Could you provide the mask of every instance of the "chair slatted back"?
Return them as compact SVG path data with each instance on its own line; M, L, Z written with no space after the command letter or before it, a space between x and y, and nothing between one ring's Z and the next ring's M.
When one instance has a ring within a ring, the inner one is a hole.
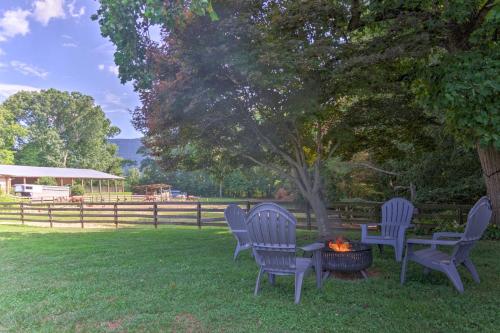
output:
M411 223L413 215L414 209L413 204L409 201L405 199L401 198L394 198L382 204L381 211L382 219L381 217L382 236L387 237L396 238L398 234L400 224L401 225L407 225Z
M295 271L296 265L296 220L292 214L283 208L273 203L264 203L256 206L249 212L246 222L250 240L258 263L263 266L269 271L277 273L291 273Z
M491 219L492 213L492 209L491 204L488 198L485 196L478 200L469 212L467 222L463 236L457 246L455 246L452 256L459 263L468 257L470 251L482 236L488 225Z
M224 212L224 216L230 228L233 233L238 239L239 243L243 245L245 244L249 244L250 240L248 236L246 224L245 225L246 214L244 210L235 204L231 204L227 206ZM236 234L235 231L239 231Z

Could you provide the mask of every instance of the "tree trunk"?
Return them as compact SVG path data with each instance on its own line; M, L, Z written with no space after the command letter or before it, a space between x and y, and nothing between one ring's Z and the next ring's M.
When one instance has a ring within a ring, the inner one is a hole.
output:
M319 237L324 238L332 237L332 233L328 221L328 213L324 202L319 192L314 192L316 193L311 193L306 197L309 202L314 213L315 214Z
M223 185L221 180L219 183L219 197L222 198L222 191Z
M485 182L488 196L492 204L493 212L492 222L499 226L500 226L500 151L495 149L494 147L483 148L478 146L477 149L482 168L484 179L485 177Z

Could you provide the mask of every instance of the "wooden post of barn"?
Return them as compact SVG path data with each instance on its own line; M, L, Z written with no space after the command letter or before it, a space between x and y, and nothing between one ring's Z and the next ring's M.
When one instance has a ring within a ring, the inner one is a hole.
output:
M307 226L308 230L311 230L311 208L309 204L310 203L306 203L306 216Z
M115 193L119 192L118 191L118 187L117 182L118 181L114 180L114 185Z
M22 201L20 204L21 220L21 221L24 226L24 204Z
M83 202L80 202L80 218L81 228L84 228L84 222L83 207Z
M201 228L201 204L199 201L197 204L197 225L200 230Z
M52 229L53 225L52 212L51 204L48 204L48 214L50 226Z
M114 203L114 219L115 227L117 230L118 226L118 214L117 203Z
M99 192L101 195L102 191L102 183L101 179L98 180L99 188Z
M158 221L158 209L156 201L153 206L153 210L154 224L155 229L157 229Z
M94 190L93 192L93 181L94 180L90 179L90 190L93 195Z

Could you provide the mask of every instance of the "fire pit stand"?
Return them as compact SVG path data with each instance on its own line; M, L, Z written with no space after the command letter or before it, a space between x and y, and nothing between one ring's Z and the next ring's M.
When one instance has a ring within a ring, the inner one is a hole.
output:
M368 268L372 265L373 258L372 255L372 249L370 245L365 244L358 242L354 242L348 241L350 246L349 250L339 251L331 249L328 245L329 241L325 241L325 246L322 251L322 267L325 272L323 278L329 277L331 271L346 272L360 272L365 279L368 277L366 270Z

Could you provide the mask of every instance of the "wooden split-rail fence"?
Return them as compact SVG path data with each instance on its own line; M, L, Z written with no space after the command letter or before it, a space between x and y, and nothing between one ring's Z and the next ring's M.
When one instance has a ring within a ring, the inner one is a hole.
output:
M223 214L224 210L228 204L235 203L247 211L262 201L212 202L94 202L72 203L42 202L6 202L0 203L0 224L24 224L53 227L57 226L102 227L113 227L117 228L121 225L151 225L155 227L168 224L196 226L200 229L204 226L227 226ZM342 202L334 202L329 209L329 218L334 228L346 229L359 228L360 224L377 222L380 218L380 203L372 203L358 202L354 203ZM437 221L452 221L460 225L465 223L470 205L421 204L416 206L413 223L425 229L431 229L435 226ZM303 229L315 229L314 214L308 205L298 203L278 202L296 215L297 227Z

